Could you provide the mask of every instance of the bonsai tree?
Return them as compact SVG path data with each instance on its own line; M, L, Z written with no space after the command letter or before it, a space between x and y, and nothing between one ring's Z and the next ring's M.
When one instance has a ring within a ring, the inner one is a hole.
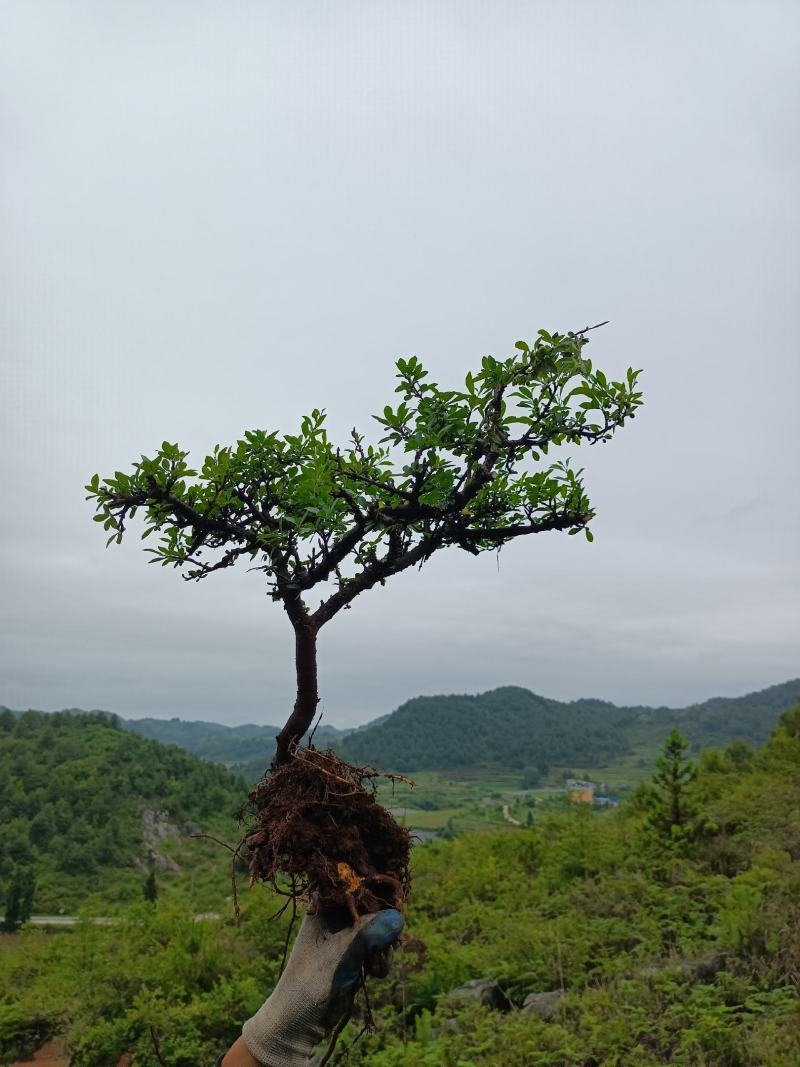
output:
M121 543L130 521L140 511L153 562L182 569L187 580L198 581L242 561L263 574L272 599L281 604L294 631L297 691L294 706L277 738L269 795L258 795L262 839L250 835L250 851L273 857L254 872L269 878L288 839L276 842L274 826L291 818L284 802L290 786L279 772L294 762L299 743L311 726L318 703L317 642L321 629L361 594L446 549L455 547L471 554L497 550L513 539L550 531L583 532L589 541L593 512L580 474L567 459L551 460L551 451L560 446L607 442L641 404L636 371L629 368L624 381L611 381L584 356L590 327L563 335L540 330L533 344L517 341L513 355L501 360L485 355L478 370L467 374L463 389L440 389L416 357L396 361L399 401L374 418L383 431L374 444L355 428L342 448L328 440L324 410L314 408L295 433L251 429L233 446L218 446L195 468L179 445L165 441L155 456L143 456L130 470L102 480L96 473L86 487L110 543ZM374 866L374 841L358 864L347 862L338 882L363 878L357 866ZM364 771L336 765L334 777L363 785ZM336 880L339 865L331 860L331 879ZM281 810L268 810L273 799ZM301 863L295 873L308 875Z

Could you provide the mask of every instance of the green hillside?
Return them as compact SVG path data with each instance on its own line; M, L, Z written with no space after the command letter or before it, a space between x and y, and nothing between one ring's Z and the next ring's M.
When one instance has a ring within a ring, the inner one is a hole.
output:
M628 729L628 734L634 744L642 734L658 735L659 742L665 729L678 728L697 749L724 744L734 740L741 740L753 744L761 744L766 740L783 712L796 705L800 697L800 678L734 698L717 697L680 709L625 708L633 713L633 723Z
M166 853L163 838L184 837L183 851L192 863L205 854L188 836L186 823L231 835L236 832L232 813L246 795L246 785L221 766L202 761L174 746L166 746L122 730L115 719L103 713L44 713L29 711L17 716L6 710L0 712L0 900L5 899L5 888L16 865L34 868L37 884L34 911L45 912L71 909L94 893L107 905L140 897L152 849L165 878L176 873L181 864Z
M222 763L238 772L240 764L252 768L247 776L251 780L261 775L272 759L274 752L274 740L280 730L278 726L247 724L232 727L211 722L182 720L175 718L168 720L145 718L133 720L120 720L122 728L157 741L168 744L175 744L204 759ZM335 744L342 732L328 725L320 725L315 734L315 742L323 747Z
M628 744L615 708L599 712L576 705L559 705L522 688L506 687L476 696L456 696L418 697L407 702L378 725L364 727L346 736L338 747L348 759L403 771L499 765L514 768L572 762L585 762L598 756L610 758L628 752Z
M723 745L737 739L755 744L765 741L781 714L800 698L800 679L737 698L717 698L682 709L619 706L599 700L584 699L566 703L539 696L523 688L505 687L475 696L462 695L419 697L409 701L378 723L369 724L344 736L337 746L346 757L357 763L372 763L383 768L407 771L497 766L511 768L563 765L601 766L624 755L652 752L674 726L680 728L695 747Z
M533 824L495 833L473 833L413 850L414 891L407 915L407 939L388 980L369 986L376 1030L362 1035L343 1062L366 1067L656 1067L667 1062L692 1067L794 1067L800 1060L800 938L800 709L756 752L741 745L702 754L697 782L686 784L681 827L663 824L666 794L642 787L616 811L600 811L554 799L536 807ZM260 886L243 895L243 921L194 922L190 911L163 900L129 909L115 928L82 925L70 934L48 935L33 929L0 943L0 1064L27 1056L47 1035L60 1034L73 1067L111 1067L127 1051L136 1067L193 1067L214 1062L275 983L287 916L269 922L277 902ZM343 1036L343 1047L353 1043L364 1022L359 1010Z
M621 706L594 698L563 702L547 698L520 687L503 687L482 694L421 696L355 730L341 730L324 723L315 732L315 743L321 747L334 746L355 763L371 763L381 768L412 772L484 768L531 769L559 766L599 768L626 759L640 758L645 771L655 750L673 727L679 728L697 750L738 740L757 745L766 739L781 714L800 698L800 679L796 679L736 698L715 698L684 708ZM175 744L204 760L221 763L250 783L259 778L272 759L278 726L247 724L232 727L207 721L145 718L117 721L123 730L166 744ZM103 716L101 712L83 713L72 708L69 714Z

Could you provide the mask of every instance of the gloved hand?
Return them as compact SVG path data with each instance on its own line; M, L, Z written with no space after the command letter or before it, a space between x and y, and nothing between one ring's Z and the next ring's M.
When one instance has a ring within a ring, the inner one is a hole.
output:
M349 1013L363 970L381 977L388 972L392 947L405 925L402 915L394 908L360 918L357 923L334 931L329 920L321 915L307 915L302 924L285 969L273 992L254 1016L245 1022L242 1031L245 1044L254 1058L266 1067L306 1067L315 1046Z

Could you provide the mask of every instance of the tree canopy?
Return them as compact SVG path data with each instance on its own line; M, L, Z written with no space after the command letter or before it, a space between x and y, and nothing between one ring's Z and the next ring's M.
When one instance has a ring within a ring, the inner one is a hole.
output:
M485 355L478 371L466 375L463 390L440 389L416 357L396 361L400 404L386 406L376 419L384 434L375 445L354 428L346 447L335 447L328 437L323 409L314 409L294 434L259 429L247 431L234 446L216 446L196 469L178 444L165 441L154 457L142 456L132 469L102 480L96 473L85 487L111 543L122 541L129 520L144 510L144 538L157 537L148 551L162 565L184 568L187 580L198 580L243 558L268 578L272 597L283 603L297 635L298 703L277 744L285 754L308 727L317 703L315 638L319 628L369 588L453 545L473 554L497 549L517 537L553 530L587 533L593 513L580 473L567 459L549 461L552 447L606 442L641 406L637 371L629 368L623 381L610 380L583 355L589 329L562 335L541 330L533 344L517 341L514 355L502 360ZM329 586L319 606L310 610L304 597L323 582Z
M452 544L472 553L498 548L517 536L555 529L577 532L586 527L593 515L580 475L567 461L541 463L555 445L605 442L642 404L635 371L629 368L625 381L610 381L582 355L586 332L550 335L542 329L533 345L518 341L515 355L504 360L484 356L479 372L466 375L464 390L441 390L416 358L397 360L399 404L374 417L385 433L376 446L354 429L347 448L335 448L327 435L324 410L314 409L295 434L250 430L233 447L216 447L197 470L190 466L187 452L166 440L154 458L142 457L129 472L102 479L96 474L86 488L111 541L121 542L128 521L143 507L146 521L142 537L160 535L151 552L156 562L186 568L186 578L198 580L245 557L270 578L276 600L307 591L329 579L337 588L314 614L320 625L364 589ZM353 563L349 575L342 569L347 559ZM534 471L524 465L524 460L541 465Z

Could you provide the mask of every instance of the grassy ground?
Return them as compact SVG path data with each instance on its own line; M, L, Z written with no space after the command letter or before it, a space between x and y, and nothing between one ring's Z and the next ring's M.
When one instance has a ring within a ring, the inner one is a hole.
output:
M605 784L610 795L623 795L651 775L656 752L638 752L606 766L554 768L536 789L523 788L524 773L520 771L483 769L423 772L413 775L414 787L404 782L385 782L378 791L381 802L395 811L399 820L413 830L436 831L456 834L479 829L509 829L511 825L502 814L506 805L509 815L525 825L529 811L533 820L538 806L564 803L565 776L584 778Z

